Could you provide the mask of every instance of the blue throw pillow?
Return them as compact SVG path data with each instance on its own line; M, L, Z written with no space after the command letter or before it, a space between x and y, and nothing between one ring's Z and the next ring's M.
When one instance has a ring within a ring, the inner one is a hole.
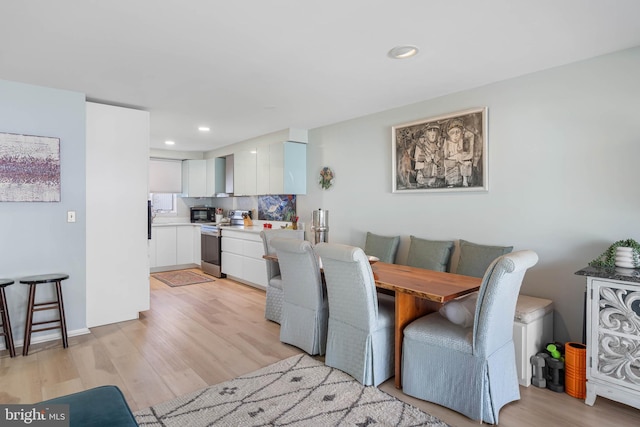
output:
M501 256L509 253L513 250L513 246L493 246L476 244L464 240L460 240L460 255L456 273L458 274L482 278L486 270L495 259Z
M419 238L410 235L410 246L407 261L407 265L437 271L446 271L454 245L454 241L436 241Z
M364 251L366 255L378 257L380 261L388 263L394 263L396 254L400 240L400 236L382 236L367 232Z

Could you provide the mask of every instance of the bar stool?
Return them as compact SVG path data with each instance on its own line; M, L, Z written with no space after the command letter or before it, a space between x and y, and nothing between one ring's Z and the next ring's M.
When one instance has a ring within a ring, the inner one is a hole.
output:
M2 332L0 335L4 335L6 349L10 350L9 351L10 357L15 357L15 348L12 334L12 330L9 315L8 308L5 291L5 287L10 285L14 283L14 281L10 279L0 279L0 308L2 324Z
M30 285L25 332L23 350L23 356L27 356L32 333L59 328L61 329L63 346L64 348L68 347L67 333L62 292L61 285L61 281L69 278L68 274L60 273L48 274L25 277L20 279L20 283ZM45 302L35 303L36 285L45 283L55 283L56 295L56 300ZM33 322L33 316L35 311L57 309L59 314L59 319L39 322ZM33 329L33 325L42 325L51 323L60 323L57 325Z

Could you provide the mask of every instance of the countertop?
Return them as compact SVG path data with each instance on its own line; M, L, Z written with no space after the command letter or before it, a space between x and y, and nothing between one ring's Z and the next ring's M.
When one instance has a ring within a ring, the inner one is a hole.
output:
M589 266L574 273L578 275L593 277L608 279L622 281L640 283L640 269L633 269L614 267L593 267Z
M231 226L226 223L218 224L220 223L192 223L187 219L186 221L176 218L174 221L170 220L165 220L152 223L152 227L191 226L195 226L199 227L203 224L219 225L221 231L230 230L257 234L264 229L263 224L268 221L260 221L254 220L254 225L246 227L244 226ZM279 229L283 226L289 225L291 223L283 222L278 222L270 221L269 223L273 225L273 229Z

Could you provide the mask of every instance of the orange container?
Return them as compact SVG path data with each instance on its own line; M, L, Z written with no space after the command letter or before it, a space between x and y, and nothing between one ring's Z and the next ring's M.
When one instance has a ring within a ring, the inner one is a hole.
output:
M584 399L586 396L586 346L580 343L569 342L565 344L565 389L566 393L575 398Z

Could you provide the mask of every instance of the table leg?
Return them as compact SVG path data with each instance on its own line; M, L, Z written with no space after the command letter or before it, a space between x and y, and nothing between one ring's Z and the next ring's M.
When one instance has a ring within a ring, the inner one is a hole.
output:
M424 315L439 310L440 304L432 301L401 292L396 292L395 301L395 384L396 388L401 389L402 344L403 336L403 331L404 327L414 320Z

